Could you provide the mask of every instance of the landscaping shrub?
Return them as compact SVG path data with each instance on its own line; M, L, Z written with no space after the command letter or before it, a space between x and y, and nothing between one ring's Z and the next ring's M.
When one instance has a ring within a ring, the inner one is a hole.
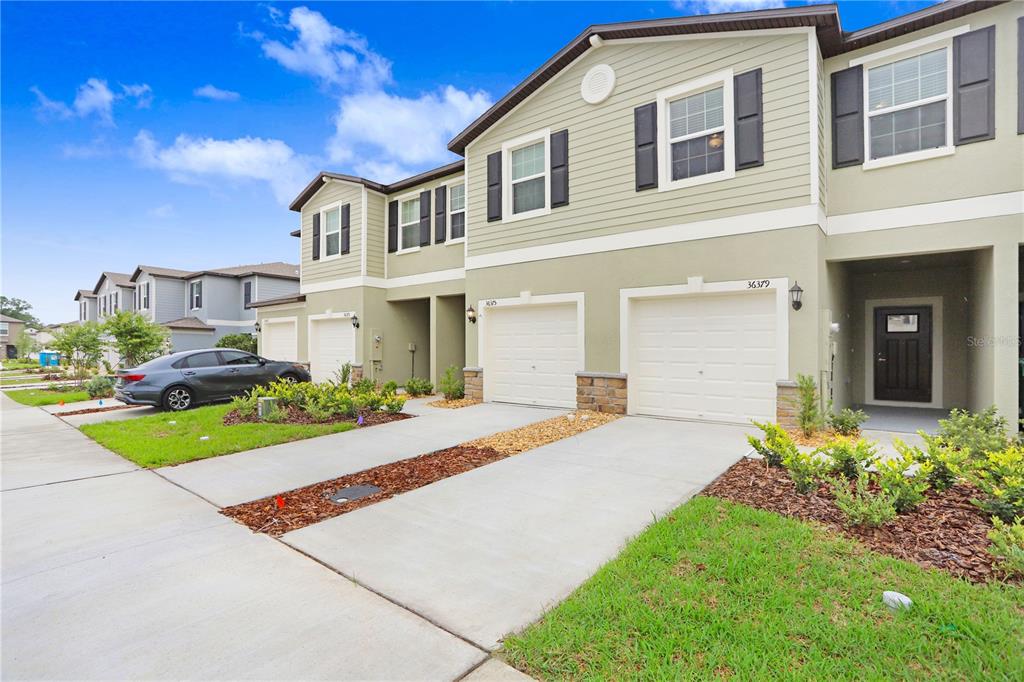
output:
M831 440L825 445L819 448L816 452L827 456L831 464L830 473L842 475L848 480L854 480L868 467L878 459L874 444L862 439L854 441L843 437L838 437Z
M376 383L371 379L367 378L363 378L352 383L351 389L353 393L368 393L376 391L377 389Z
M861 425L867 420L868 416L863 410L854 410L850 408L844 408L838 413L832 413L829 417L829 424L838 434L846 436L852 436L858 433Z
M998 517L992 517L993 529L986 535L992 544L987 551L996 558L998 566L1010 576L1024 576L1024 519L1018 517L1014 519L1012 523L1006 523Z
M911 510L924 500L924 493L929 487L928 477L931 472L932 466L930 462L919 462L914 449L897 438L893 442L898 454L896 456L882 459L877 462L878 480L881 489L892 496L897 513L904 513Z
M338 384L346 386L348 385L350 380L352 367L351 363L346 362L341 367L341 368L335 371L333 381Z
M388 396L382 391L378 391L371 380L357 382L351 388L343 384L328 383L317 384L306 382L290 382L278 381L266 386L254 387L244 398L249 404L235 403L236 407L242 406L246 410L255 410L259 397L275 397L284 414L289 407L297 408L308 414L315 422L327 421L339 417L355 418L361 410L374 410L387 409L398 412L404 403L404 398L396 400L397 396Z
M101 398L107 398L113 395L114 382L110 377L99 375L91 378L85 385L85 389L89 396L94 399Z
M798 394L797 403L797 419L799 427L804 436L809 437L822 427L823 419L819 405L819 394L815 380L812 375L797 374L797 390Z
M405 389L409 396L414 397L431 394L434 388L432 383L426 379L414 377L408 380L405 385Z
M797 494L806 494L813 491L829 470L830 464L817 456L817 452L803 452L794 448L783 460L782 464L787 470L795 485Z
M973 456L981 456L989 452L998 452L1008 447L1010 443L1007 433L1008 422L999 414L995 406L991 406L979 413L972 413L966 410L953 409L947 419L939 420L939 429L937 435L929 438L938 440L943 446L959 450L966 450Z
M237 333L235 334L228 334L222 337L215 343L215 347L220 348L224 348L235 349L255 354L257 353L257 340L254 335L245 333Z
M754 421L752 423L764 432L764 441L753 436L747 436L748 442L754 450L764 458L769 466L776 467L782 467L785 459L796 452L797 448L787 432L779 424L768 422L764 423Z
M381 393L386 396L391 397L397 395L398 384L394 381L388 381L383 385L381 389Z
M972 483L979 488L983 495L980 499L972 500L981 509L1009 524L1017 517L1024 517L1024 446L1017 445L998 452L988 452L983 459L973 464L968 475Z
M856 478L852 491L848 479L838 477L830 481L836 505L843 513L849 526L878 527L896 517L895 499L893 495L883 490L877 492L871 491L869 475L862 471Z
M246 418L253 416L257 411L258 403L256 398L245 395L233 397L231 403L232 409L238 412L241 417Z
M463 398L465 394L464 387L464 382L462 375L457 366L451 365L446 369L444 374L439 383L440 390L446 400L457 400Z
M401 412L407 399L403 396L392 395L384 400L383 406L386 411L393 414Z

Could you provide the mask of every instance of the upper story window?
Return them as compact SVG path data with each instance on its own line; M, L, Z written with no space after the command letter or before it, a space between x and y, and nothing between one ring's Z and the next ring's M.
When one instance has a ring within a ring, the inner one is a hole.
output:
M511 151L511 167L512 211L514 215L543 209L546 203L546 193L545 140Z
M339 206L324 212L324 241L324 251L325 257L336 256L340 254L341 248L341 207Z
M140 308L149 310L150 306L150 282L147 282L141 285L140 304Z
M120 304L119 297L119 293L120 292L116 291L111 294L111 311L115 313L119 310Z
M732 178L735 174L733 124L733 76L730 70L679 85L660 92L657 98L658 110L659 190L669 190Z
M400 201L399 212L400 251L416 248L420 245L419 223L420 217L420 202L418 194L416 197Z
M202 281L201 280L190 283L190 306L192 310L198 309L202 308L203 301L202 300Z
M866 83L868 159L873 160L931 150L944 150L952 147L951 113L949 48L942 48L868 69Z
M246 281L243 285L243 306L248 306L252 301L252 281Z
M466 187L464 183L449 186L449 197L448 201L449 211L449 240L461 239L465 237L465 225Z
M9 322L0 322L0 335L5 336L9 335Z

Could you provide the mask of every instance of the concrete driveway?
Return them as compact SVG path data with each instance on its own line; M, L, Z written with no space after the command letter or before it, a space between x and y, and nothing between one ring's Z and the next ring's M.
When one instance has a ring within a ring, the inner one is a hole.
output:
M652 521L698 492L745 453L747 428L630 417L568 439L444 480L366 508L286 534L283 541L481 647L493 650L505 634L522 629L574 590Z

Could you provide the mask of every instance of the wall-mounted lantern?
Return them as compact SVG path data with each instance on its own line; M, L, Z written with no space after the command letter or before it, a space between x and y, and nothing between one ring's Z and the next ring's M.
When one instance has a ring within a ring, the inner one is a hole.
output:
M473 324L477 323L477 314L475 310L471 305L466 310L466 316L468 321Z
M257 333L261 332L261 322L257 321L254 326L254 328Z
M351 319L351 321L353 328L357 329L361 326L360 325L359 319L357 315L353 315Z
M792 308L796 311L800 310L802 307L802 297L803 289L795 282L793 286L789 291L791 299Z

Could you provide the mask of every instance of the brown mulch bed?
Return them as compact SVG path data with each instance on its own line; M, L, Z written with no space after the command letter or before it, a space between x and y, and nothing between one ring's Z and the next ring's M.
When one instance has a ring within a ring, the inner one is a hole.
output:
M809 495L799 495L785 469L768 467L763 460L745 458L731 467L701 493L807 521L817 522L862 542L874 550L927 567L940 569L977 583L1001 576L986 549L990 543L986 536L991 527L988 516L969 501L978 494L972 487L960 483L944 493L929 491L926 500L912 511L904 514L878 528L846 527L843 513L836 507L827 485L823 485Z
M412 418L414 415L401 412L393 413L365 410L360 412L358 417L354 418L340 415L323 421L315 420L307 413L294 406L283 408L287 415L286 419L275 423L296 424L326 424L346 422L358 422L359 418L363 420L360 426L367 427ZM241 416L237 410L231 410L223 417L223 423L228 426L246 423L262 423L255 413L248 416Z
M274 537L381 501L391 497L508 457L494 449L460 446L450 448L380 466L265 498L223 509L222 513L247 526L255 532L264 532ZM355 485L373 485L379 487L381 491L340 505L328 499L336 490ZM277 497L283 500L283 507L278 507Z
M55 413L56 416L62 417L89 414L107 412L120 410L131 409L139 407L138 405L117 405L115 406L101 407L59 412Z

